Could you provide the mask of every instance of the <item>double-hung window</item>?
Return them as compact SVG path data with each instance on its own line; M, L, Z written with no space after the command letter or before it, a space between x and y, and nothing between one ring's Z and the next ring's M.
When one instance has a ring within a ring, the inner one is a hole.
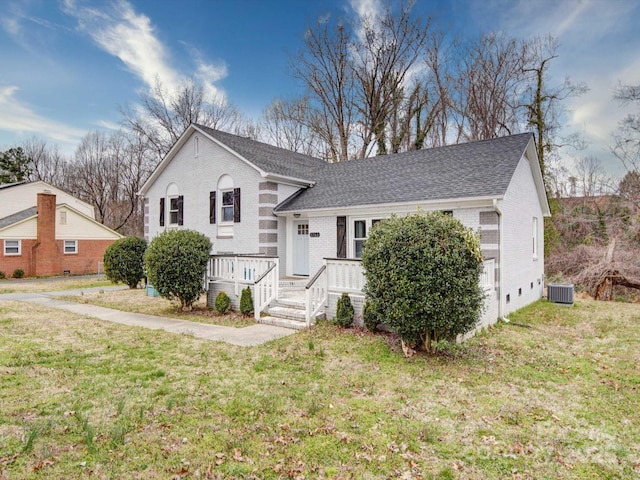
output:
M64 240L64 254L77 254L78 252L78 247L77 240Z
M4 240L4 256L16 256L21 255L21 240Z
M362 255L363 247L372 227L381 221L381 219L372 219L359 219L353 220L353 228L352 233L353 237L353 258L359 259Z
M234 223L234 190L227 190L222 192L222 204L221 208L222 218L222 222L227 223Z
M171 197L169 200L169 225L178 225L179 213L179 197Z

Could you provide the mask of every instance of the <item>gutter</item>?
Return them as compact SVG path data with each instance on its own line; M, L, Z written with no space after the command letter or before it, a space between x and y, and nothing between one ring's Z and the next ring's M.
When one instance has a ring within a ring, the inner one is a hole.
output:
M499 250L498 254L499 260L499 285L497 290L498 298L498 318L504 321L508 321L504 315L505 308L504 303L503 292L504 276L505 272L503 260L504 257L503 252L504 245L503 224L503 215L498 203L498 198L493 198L493 207L497 214L499 219L498 227L499 229Z

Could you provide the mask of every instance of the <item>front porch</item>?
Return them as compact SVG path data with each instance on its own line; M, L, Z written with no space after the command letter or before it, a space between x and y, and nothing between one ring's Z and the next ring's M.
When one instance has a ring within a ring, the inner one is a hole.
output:
M356 320L361 317L364 300L362 289L364 285L364 276L359 260L333 259L325 259L322 267L311 279L286 277L279 279L279 258L260 255L213 255L210 259L207 275L208 305L213 307L217 295L223 291L230 297L232 308L238 310L242 289L249 287L252 292L254 304L254 314L256 322L298 329L308 328L319 318L333 318L337 300L343 292L349 292L356 312Z
M239 310L240 297L243 289L249 287L252 292L256 322L298 329L303 329L315 324L317 319L334 318L338 299L345 292L349 294L355 311L355 322L361 325L365 298L363 291L365 277L360 260L325 258L321 267L312 278L280 278L278 274L279 270L279 258L257 255L213 255L210 259L207 275L208 305L213 308L217 294L223 291L230 297L233 310ZM484 261L484 269L480 282L488 297L488 301L495 300L496 295L495 274L495 260L489 259ZM498 315L489 308L491 319L483 319L483 324L496 321Z

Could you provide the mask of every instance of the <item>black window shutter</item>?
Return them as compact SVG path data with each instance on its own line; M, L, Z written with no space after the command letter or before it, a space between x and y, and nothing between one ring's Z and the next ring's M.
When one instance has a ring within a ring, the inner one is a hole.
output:
M241 219L241 217L240 212L241 214L240 188L234 188L234 223L240 223Z
M210 191L209 204L209 218L210 224L215 224L216 222L216 191L212 191L211 193Z
M337 258L347 258L347 245L346 232L347 228L346 216L338 216L337 219Z
M184 201L183 196L178 196L178 225L183 225L183 203Z
M160 206L159 223L160 227L165 225L165 198L160 198Z

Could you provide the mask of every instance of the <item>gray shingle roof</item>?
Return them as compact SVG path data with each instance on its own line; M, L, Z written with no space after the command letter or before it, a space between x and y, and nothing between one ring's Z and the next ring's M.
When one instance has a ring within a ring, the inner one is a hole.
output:
M279 212L302 210L423 201L444 200L448 199L499 196L504 195L516 168L528 144L534 136L530 133L493 139L350 161L334 164L326 164L324 168L314 171L315 187L307 189L278 205L275 210Z
M0 184L0 189L10 188L11 187L19 185L26 184L27 182L26 180L24 181L17 182L5 184Z
M313 173L326 165L323 160L277 147L253 140L195 124L195 126L233 150L250 162L265 172L300 179L312 181L317 174Z
M0 229L1 229L36 215L37 213L37 207L31 207L29 208L0 219Z

